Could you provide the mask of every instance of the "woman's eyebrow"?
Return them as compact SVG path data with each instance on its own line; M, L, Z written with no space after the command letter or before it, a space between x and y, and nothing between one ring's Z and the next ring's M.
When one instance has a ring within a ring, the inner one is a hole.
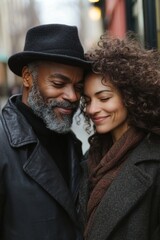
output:
M104 89L106 90L102 90L95 93L95 95L98 95L105 92L109 93L107 92L112 92L112 90L110 89Z
M113 91L110 89L106 89L104 90L103 90L96 92L95 93L96 96L102 93L108 92L106 93L111 93ZM88 95L84 93L83 95L84 97L88 97Z

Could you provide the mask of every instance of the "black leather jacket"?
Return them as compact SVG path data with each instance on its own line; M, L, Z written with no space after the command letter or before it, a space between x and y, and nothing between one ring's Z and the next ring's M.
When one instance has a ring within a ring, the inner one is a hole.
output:
M17 96L12 96L2 111L0 125L0 239L3 240L81 240L82 237L79 225L77 219L77 214L75 204L77 198L79 185L79 162L81 158L81 145L80 141L76 139L75 135L71 132L68 152L70 161L70 190L66 185L56 165L47 152L39 142L32 129L22 114L21 114L13 103Z

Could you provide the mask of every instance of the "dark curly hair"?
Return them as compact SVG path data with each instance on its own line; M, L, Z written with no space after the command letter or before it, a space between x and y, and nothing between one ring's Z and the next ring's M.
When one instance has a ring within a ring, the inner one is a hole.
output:
M127 33L125 38L122 39L111 37L107 32L101 36L97 46L86 54L86 59L92 61L92 71L98 74L101 74L105 80L105 76L109 75L112 84L121 92L125 107L127 108L128 114L128 121L130 126L132 126L143 129L147 132L154 132L160 134L160 54L157 49L148 50L143 47L140 42L137 38L133 33ZM80 107L84 115L85 102L82 96L81 106ZM89 124L89 119L85 115L85 119Z

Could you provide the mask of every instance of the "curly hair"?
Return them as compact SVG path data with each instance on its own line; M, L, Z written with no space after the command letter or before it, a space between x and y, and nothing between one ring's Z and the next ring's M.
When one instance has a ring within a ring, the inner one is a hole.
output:
M86 54L86 59L92 62L92 71L98 74L101 74L105 80L105 76L109 75L112 84L121 92L125 107L127 108L128 114L128 119L129 125L135 127L140 128L148 132L160 133L160 53L155 49L148 50L143 47L140 42L133 33L127 33L125 38L122 39L111 37L107 32L101 36L96 48L93 49ZM84 114L85 104L82 96L81 109ZM86 122L89 119L85 116Z

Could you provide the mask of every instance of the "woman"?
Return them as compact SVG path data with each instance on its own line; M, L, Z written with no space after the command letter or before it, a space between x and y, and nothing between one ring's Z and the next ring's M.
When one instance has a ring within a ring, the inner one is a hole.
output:
M80 197L81 207L85 210L85 201L87 202L86 207L85 226L84 239L89 240L156 240L160 239L160 54L154 50L145 50L135 38L128 36L124 39L112 38L105 33L101 38L97 47L87 54L87 59L92 61L92 72L87 73L84 84L84 93L81 108L85 116L85 120L89 123L87 130L93 125L95 132L89 139L90 145L87 160L83 162L83 167L86 172L86 164L88 169L88 176L84 175L82 181L82 185Z

